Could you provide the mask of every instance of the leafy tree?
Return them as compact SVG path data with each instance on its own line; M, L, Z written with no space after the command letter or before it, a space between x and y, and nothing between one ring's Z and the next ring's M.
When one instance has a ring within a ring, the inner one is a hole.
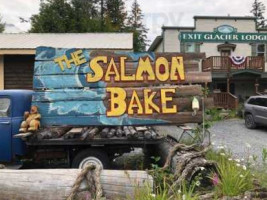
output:
M265 26L265 17L264 19L265 6L262 2L258 0L254 0L253 4L252 5L252 10L250 11L257 19L257 23L256 23L258 28L264 28Z
M133 32L134 47L134 51L138 52L147 50L146 49L147 41L147 30L142 21L144 16L143 17L142 11L139 4L138 4L137 0L134 0L130 14L128 18L128 26L129 30Z
M2 18L0 14L0 33L2 33L5 29L5 23L2 22Z
M127 12L125 8L125 4L123 0L106 0L105 5L105 20L106 26L110 26L112 30L110 31L122 31L126 28L125 23L127 16Z
M55 33L59 33L70 32L75 29L74 28L74 19L73 21L74 14L73 10L70 4L65 0L47 0L46 2L42 2L40 6L40 10L39 14L33 15L31 18L31 26L30 32L44 33L48 33L50 32Z

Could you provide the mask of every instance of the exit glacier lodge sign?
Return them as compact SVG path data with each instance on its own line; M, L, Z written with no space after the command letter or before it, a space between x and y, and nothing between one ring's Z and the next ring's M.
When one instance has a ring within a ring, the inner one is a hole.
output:
M266 43L267 39L267 34L265 33L242 33L237 32L237 29L231 26L227 25L222 25L214 29L214 32L182 32L179 34L179 38L181 42L229 42L240 43L257 42Z
M189 62L202 54L161 53L143 52L145 53L122 52L98 51L92 51L85 49L63 49L47 47L37 47L35 59L33 87L35 91L33 95L32 104L38 107L42 117L42 125L112 125L116 126L123 125L145 125L168 124L181 124L187 122L201 122L201 112L198 112L196 116L192 116L192 101L193 97L201 97L203 88L199 85L192 85L182 86L183 83L195 83L210 82L211 76L202 72L188 72L185 68Z

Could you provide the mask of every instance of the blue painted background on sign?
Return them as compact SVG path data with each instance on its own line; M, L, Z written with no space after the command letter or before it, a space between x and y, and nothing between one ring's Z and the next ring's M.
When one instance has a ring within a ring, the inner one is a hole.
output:
M105 82L101 81L94 83L88 83L86 80L86 73L91 72L91 68L88 64L91 58L92 51L82 49L83 54L87 62L79 66L71 65L71 68L62 71L58 65L53 60L65 54L69 59L71 54L79 49L57 49L49 47L39 47L36 51L34 70L34 78L33 83L35 91L33 98L32 104L37 105L42 116L41 122L43 126L60 125L115 125L143 125L164 124L168 123L167 121L158 119L138 118L130 117L126 114L119 117L106 117L107 108L104 104L104 100L106 96L106 89L107 85ZM118 52L117 55L130 57L129 58L133 62L137 62L142 57L148 56L151 60L155 59L155 53L146 53Z

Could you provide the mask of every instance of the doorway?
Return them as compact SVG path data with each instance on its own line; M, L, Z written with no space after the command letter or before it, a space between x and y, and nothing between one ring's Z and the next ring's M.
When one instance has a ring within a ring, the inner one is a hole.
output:
M227 57L231 56L231 50L221 50L221 56L223 57Z

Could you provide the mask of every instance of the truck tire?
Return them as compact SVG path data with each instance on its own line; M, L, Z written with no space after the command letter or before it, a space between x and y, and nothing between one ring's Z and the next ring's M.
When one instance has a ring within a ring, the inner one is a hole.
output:
M245 117L245 124L248 129L255 129L257 125L255 122L254 118L252 114L246 114Z
M107 169L109 166L109 159L107 155L103 150L99 149L87 149L80 151L74 158L71 166L72 168L76 168L83 169L87 164L91 163L100 165L102 169Z

